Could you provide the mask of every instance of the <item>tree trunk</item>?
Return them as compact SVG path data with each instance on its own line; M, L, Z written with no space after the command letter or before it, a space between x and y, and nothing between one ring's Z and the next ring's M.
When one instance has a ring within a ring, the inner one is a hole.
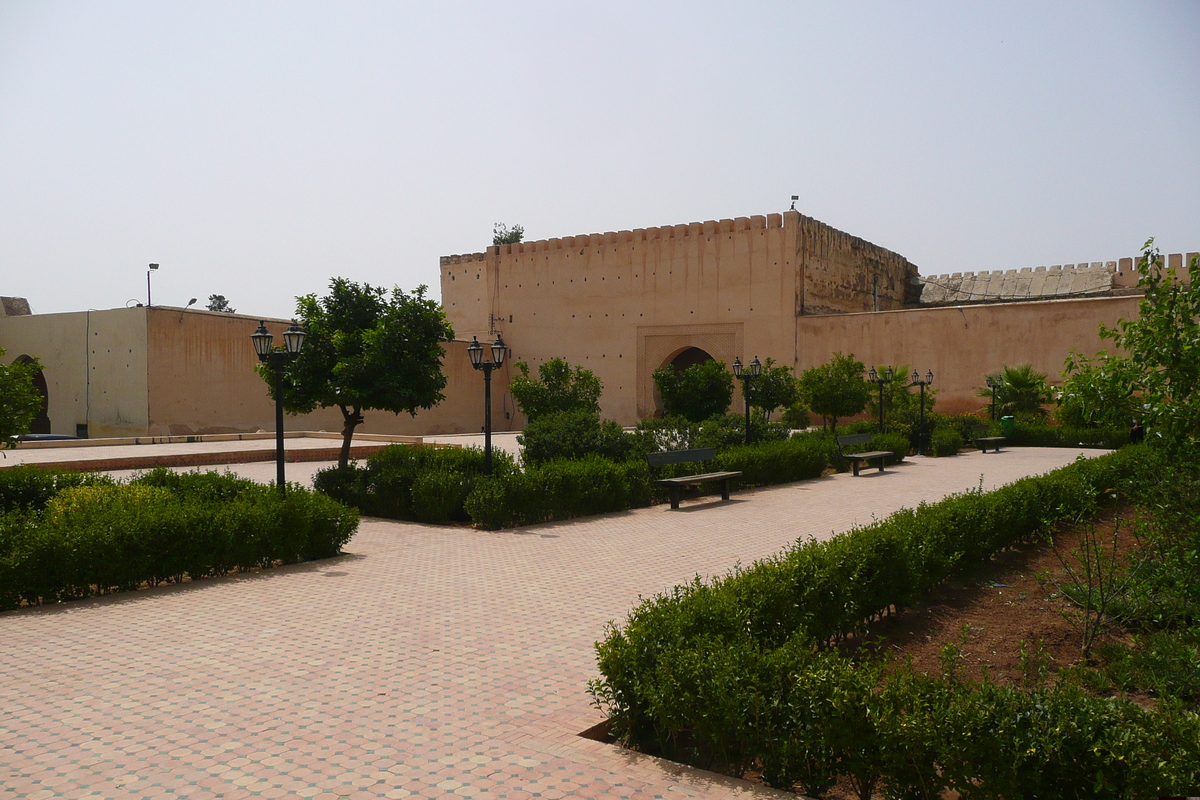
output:
M345 406L339 405L344 420L343 435L343 440L339 456L338 464L339 468L346 468L348 464L353 434L356 427L365 420L360 413L359 407L353 407L349 409Z

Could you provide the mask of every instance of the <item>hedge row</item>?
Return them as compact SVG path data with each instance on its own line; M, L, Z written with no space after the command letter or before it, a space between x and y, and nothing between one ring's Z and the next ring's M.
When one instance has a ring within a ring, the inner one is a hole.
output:
M80 480L71 475L27 468L0 473L0 495L5 496L7 513L0 515L0 609L59 601L152 585L225 574L237 570L335 556L357 529L357 514L329 498L292 484L285 498L273 488L232 476L209 472L182 475L160 469L122 485L107 479Z
M603 681L597 688L607 700L618 731L636 745L660 741L661 709L656 709L662 653L702 640L733 641L746 634L765 649L796 639L814 643L829 642L863 630L870 620L910 604L950 576L981 563L995 552L1036 536L1055 523L1093 514L1102 498L1119 489L1149 455L1145 449L1137 446L1095 459L1084 459L1041 477L1027 478L988 493L973 491L910 509L824 542L801 542L780 555L710 582L699 581L645 601L630 613L622 628L613 627L597 648Z
M315 488L370 515L435 523L469 519L482 529L498 529L641 507L665 499L665 491L653 484L655 479L704 471L726 470L744 472L740 486L759 486L818 477L837 454L832 439L824 436L802 439L769 441L724 449L711 461L649 468L643 456L617 462L595 455L577 459L560 458L519 469L505 452L494 451L495 468L493 476L482 475L482 451L474 449L391 446L371 455L364 465L322 470L314 479Z
M1125 700L1094 698L1075 686L1040 687L1031 691L962 683L952 674L924 677L905 665L854 662L832 651L817 652L800 636L772 649L744 634L731 637L702 636L659 649L654 675L643 688L655 742L663 756L738 775L755 766L770 785L819 797L840 779L848 779L864 797L881 790L887 798L941 797L946 789L970 798L1135 798L1182 794L1200 784L1200 715L1169 706L1156 714ZM607 684L594 686L601 708L619 716L621 701Z

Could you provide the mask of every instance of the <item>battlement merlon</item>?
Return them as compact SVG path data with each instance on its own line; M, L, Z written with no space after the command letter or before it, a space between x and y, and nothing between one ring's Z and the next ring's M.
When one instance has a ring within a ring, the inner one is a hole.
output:
M692 236L706 236L772 229L795 228L809 228L830 243L845 247L868 247L907 261L903 256L795 211L786 212L635 229L550 238L488 247L486 252L463 255L442 256L441 267L481 260L485 260L488 256L536 253L566 249L682 239Z

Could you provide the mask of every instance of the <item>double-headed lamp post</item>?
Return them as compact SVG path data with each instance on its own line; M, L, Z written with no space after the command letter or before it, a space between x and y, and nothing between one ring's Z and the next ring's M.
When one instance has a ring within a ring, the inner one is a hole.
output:
M920 441L918 452L924 456L926 435L925 426L925 393L926 387L932 384L934 376L931 370L927 371L925 378L923 380L918 371L914 369L911 376L912 381L910 385L916 385L920 386L920 431L919 435Z
M296 358L302 347L306 333L294 322L283 334L285 346L279 349L272 349L273 336L267 329L264 322L260 321L260 325L251 337L257 354L260 361L271 366L274 373L274 388L276 412L276 451L277 485L281 494L286 492L284 457L283 391L282 384L282 375L285 366Z
M483 360L484 348L474 336L471 344L466 348L473 368L484 372L485 382L485 408L484 423L485 445L484 473L490 475L492 471L492 455L491 434L492 430L491 407L491 392L490 387L492 371L502 366L506 353L507 347L499 334L491 346L492 360L488 361Z
M998 388L1002 382L1000 378L989 374L986 378L986 384L991 389L992 399L991 397L990 419L995 422L996 416L996 393Z
M879 432L884 433L884 385L892 380L893 376L893 369L889 366L883 375L878 374L874 366L869 370L868 377L869 381L878 385L879 393L878 413L879 415Z
M745 366L740 362L740 358L735 357L732 367L735 377L743 381L743 393L745 404L745 414L746 420L745 443L749 444L751 440L751 403L750 392L752 379L761 375L762 364L756 355L752 362Z

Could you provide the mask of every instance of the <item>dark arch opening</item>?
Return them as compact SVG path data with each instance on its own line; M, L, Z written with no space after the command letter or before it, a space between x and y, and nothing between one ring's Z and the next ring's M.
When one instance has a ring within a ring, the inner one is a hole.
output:
M687 347L678 353L672 358L664 363L663 366L670 365L677 374L696 364L714 360L710 354L698 347ZM654 416L660 418L664 416L665 410L661 395L656 385L653 392Z
M696 347L689 347L677 354L670 363L677 374L697 364L712 360L714 359L708 352Z
M31 424L30 433L41 434L51 434L51 424L48 415L48 386L43 371L39 369L34 373L33 380L34 389L41 395L41 409ZM16 359L14 363L28 364L35 360L27 355L23 355Z

